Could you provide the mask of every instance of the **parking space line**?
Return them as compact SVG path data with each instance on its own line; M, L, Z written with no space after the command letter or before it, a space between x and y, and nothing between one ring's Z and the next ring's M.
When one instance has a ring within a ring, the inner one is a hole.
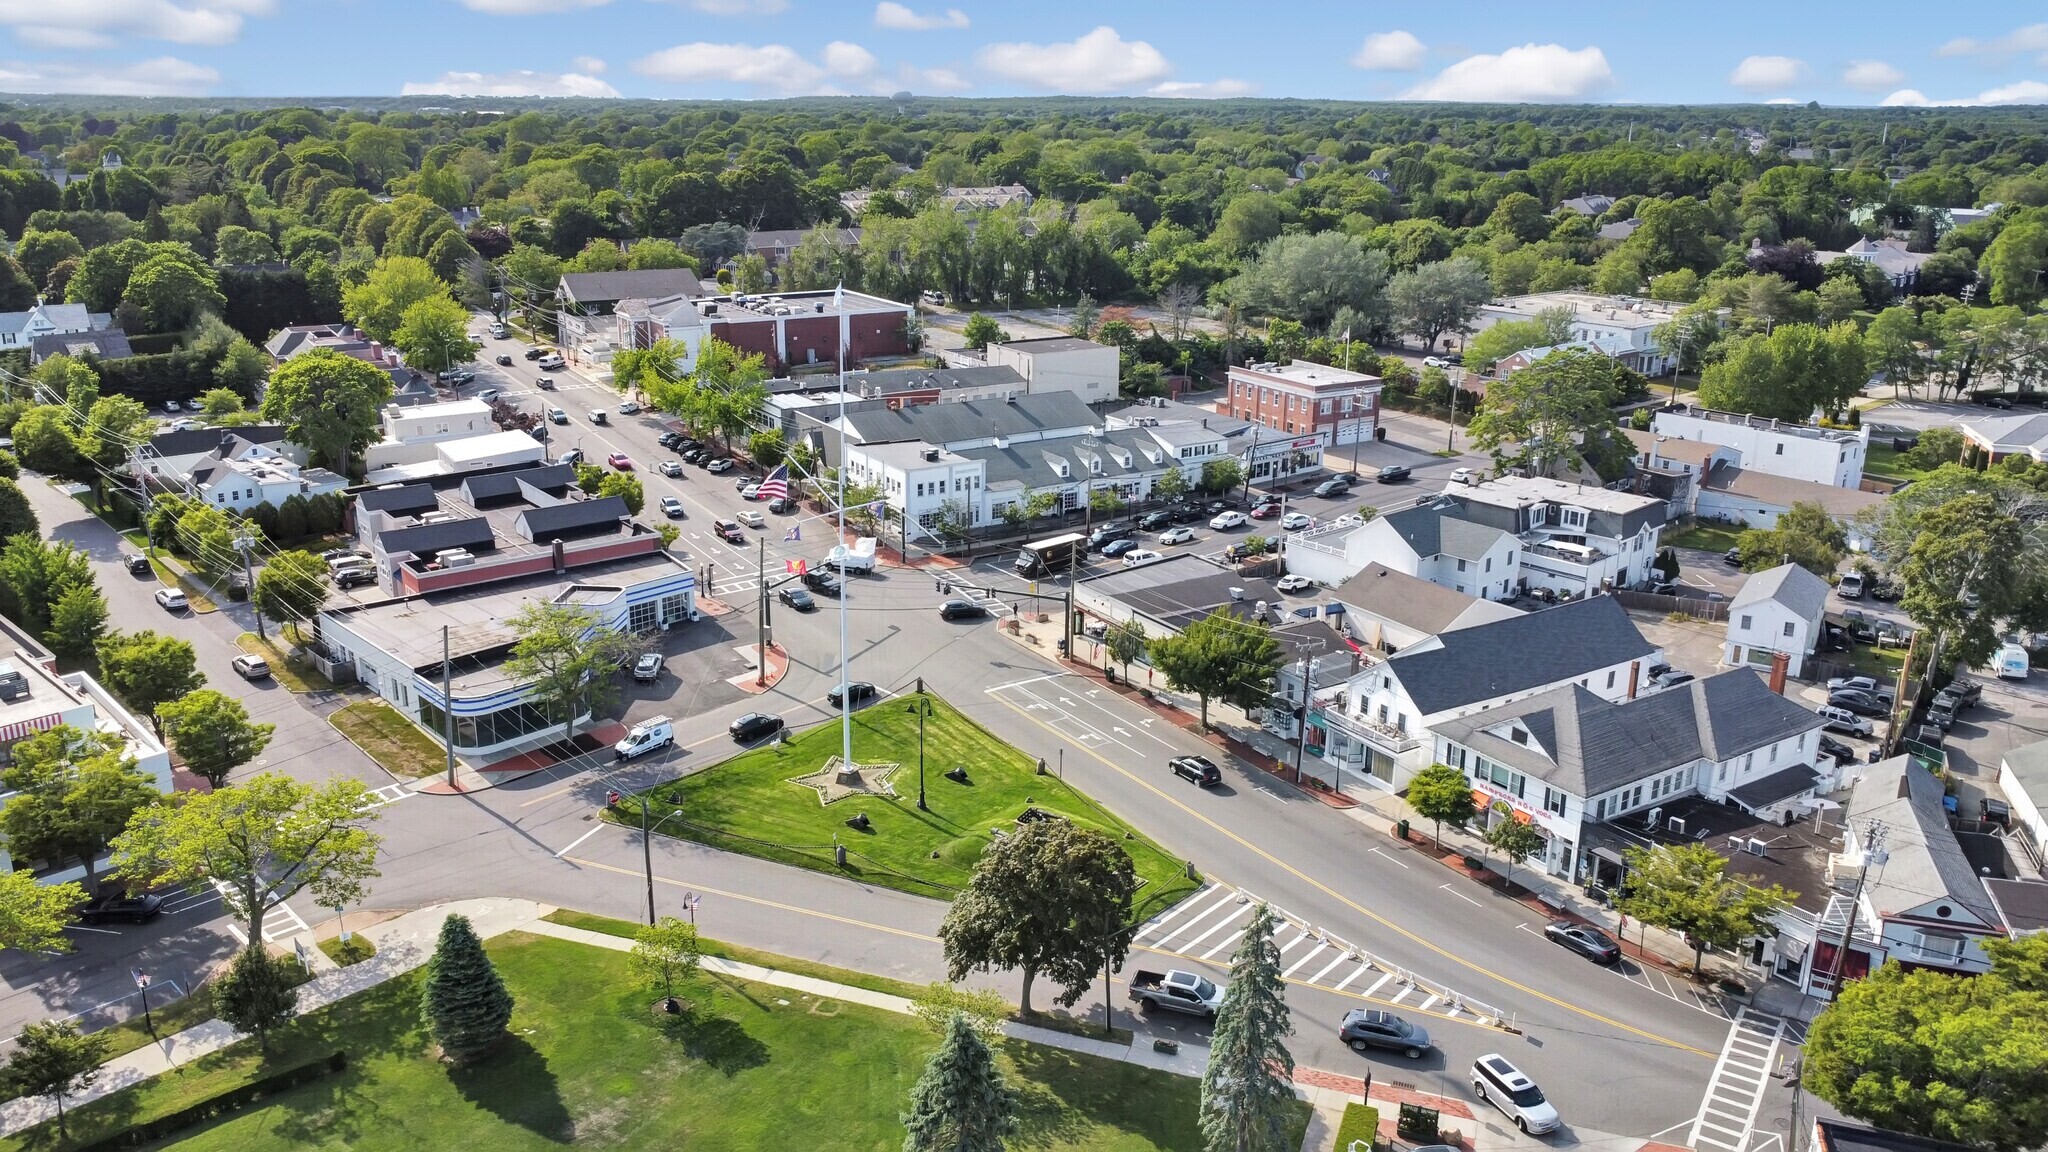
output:
M1312 984L1319 983L1330 972L1350 958L1346 955L1340 954L1312 976L1308 978L1308 982Z
M1236 918L1235 914L1231 917L1218 923L1202 934L1180 945L1183 950L1191 950L1198 946L1211 937L1229 928ZM1242 929L1237 933L1242 936Z
M1481 906L1479 902L1459 891L1448 884L1440 885L1440 889L1450 892L1459 898L1476 907Z
M1363 996L1370 997L1377 993L1381 988L1393 978L1391 973L1382 973L1380 979L1362 992ZM1359 972L1354 974L1354 978L1367 970L1367 966L1361 965Z
M1170 933L1157 942L1161 947L1170 944L1185 932L1189 932L1209 921L1211 915L1217 911L1229 913L1223 919L1214 923L1200 935L1182 939L1178 947L1185 949L1191 948L1217 931L1227 927L1246 911L1245 907L1225 903L1218 905L1211 913L1193 918L1180 932Z
M1283 977L1291 977L1299 970L1307 965L1329 947L1324 943L1318 943L1315 947L1292 965L1283 971Z
M1210 959L1232 947L1243 937L1244 932L1240 930L1231 934L1206 952L1202 953L1200 958L1204 960Z
M1423 1011L1427 1011L1434 1005L1439 1002L1440 998L1432 994L1420 1004L1418 1010Z
M1190 911L1197 907L1208 907L1205 897L1220 893L1226 901L1235 894L1220 886L1211 884L1187 899L1148 921L1133 937L1134 942L1142 939L1174 920L1184 912Z

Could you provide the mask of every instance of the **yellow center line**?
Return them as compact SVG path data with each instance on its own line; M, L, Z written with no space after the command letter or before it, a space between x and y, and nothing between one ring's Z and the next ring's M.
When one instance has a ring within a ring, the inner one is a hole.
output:
M1122 775L1281 870L1389 930L1458 965L1535 998L1609 1026L1666 1045L1711 1059L1718 1054L1636 1027L1553 996L1491 971L1446 949L1376 913L1293 866L1194 809L1176 797L1033 716L999 693L994 697L1021 718L1037 726Z

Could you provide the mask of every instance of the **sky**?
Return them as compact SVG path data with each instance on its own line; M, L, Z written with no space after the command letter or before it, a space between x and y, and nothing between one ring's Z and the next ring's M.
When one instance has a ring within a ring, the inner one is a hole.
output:
M2037 0L1988 0L1941 12L1898 0L1720 0L1705 4L1642 0L1623 5L1440 0L1432 5L1358 0L1031 0L1027 2L852 0L0 0L0 91L254 97L415 95L766 98L825 94L1234 96L1523 102L1749 103L1818 101L1827 105L2048 104L2048 9Z

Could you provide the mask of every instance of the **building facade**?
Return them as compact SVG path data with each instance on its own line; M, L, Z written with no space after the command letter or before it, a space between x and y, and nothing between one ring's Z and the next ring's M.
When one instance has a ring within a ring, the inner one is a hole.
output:
M1845 429L1823 428L1694 407L1658 410L1653 416L1651 431L1655 436L1718 445L1733 451L1736 465L1748 471L1850 489L1860 487L1867 454L1869 435L1868 428Z
M1595 348L1630 369L1646 376L1659 376L1671 371L1672 360L1658 344L1656 330L1671 321L1684 305L1625 296L1610 296L1580 291L1555 291L1503 298L1482 306L1474 318L1472 331L1479 331L1503 321L1537 319L1546 313L1566 313L1571 342Z
M1251 479L1270 483L1322 468L1322 454L1330 448L1375 440L1379 434L1379 401L1382 384L1380 377L1299 361L1285 365L1262 363L1228 369L1228 396L1218 403L1218 411L1256 426L1240 456Z
M772 373L785 374L794 368L835 366L842 353L849 369L871 359L908 356L911 306L856 292L821 290L759 295L737 294L696 298L695 305L712 336L745 352L763 354Z
M1120 351L1115 347L1072 337L1054 337L990 344L986 350L987 364L1012 368L1026 380L1030 393L1067 391L1092 404L1117 399L1120 380Z

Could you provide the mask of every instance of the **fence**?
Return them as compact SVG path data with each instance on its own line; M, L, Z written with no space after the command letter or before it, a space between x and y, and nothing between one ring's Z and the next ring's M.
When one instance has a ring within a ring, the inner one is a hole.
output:
M1726 621L1729 613L1729 604L1726 600L1715 601L1692 597L1677 596L1617 589L1613 594L1624 608L1657 612L1661 614L1676 613L1707 621Z

